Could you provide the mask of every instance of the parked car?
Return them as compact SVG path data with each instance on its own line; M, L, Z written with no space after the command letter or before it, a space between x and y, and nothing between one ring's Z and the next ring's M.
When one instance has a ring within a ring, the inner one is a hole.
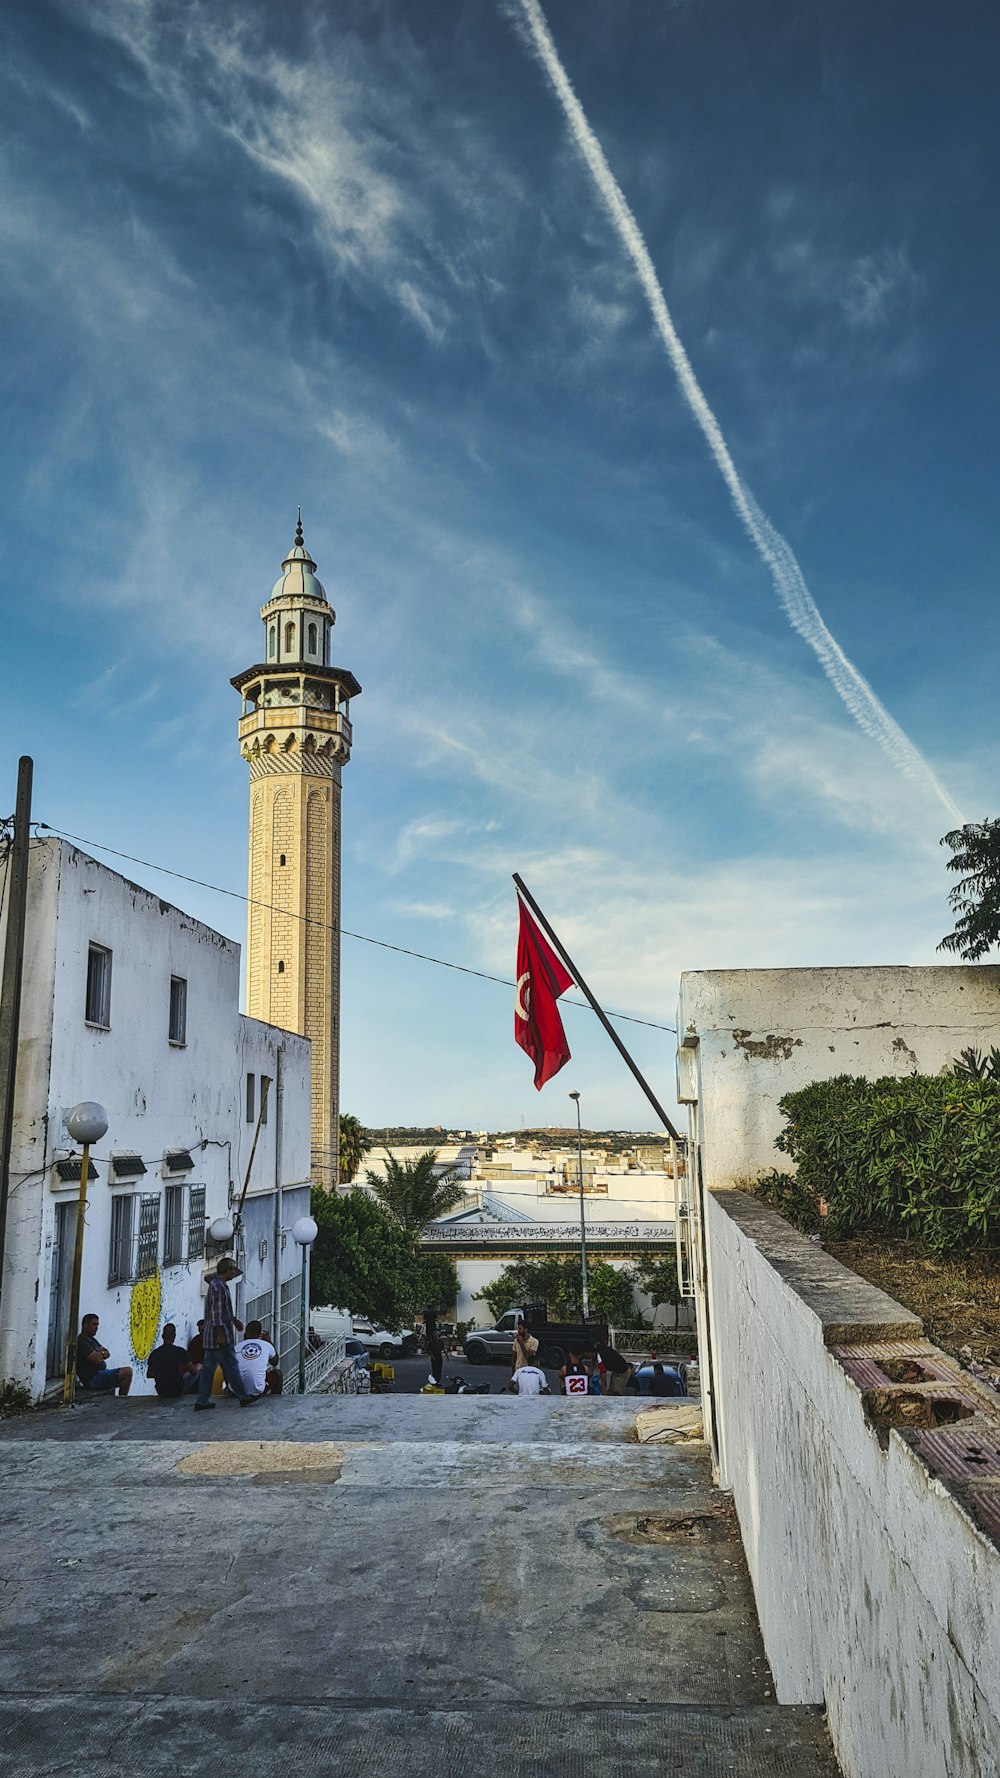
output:
M369 1321L355 1318L353 1322L353 1337L361 1342L366 1351L385 1359L404 1356L416 1348L416 1335L410 1330L398 1332L376 1327Z
M662 1360L662 1367L666 1385L662 1392L664 1396L687 1397L686 1378L686 1367L682 1365L674 1366ZM634 1370L631 1386L633 1390L641 1395L651 1395L654 1375L653 1363L643 1363Z
M356 1370L365 1370L368 1366L368 1351L360 1339L348 1338L345 1342L345 1357L353 1359Z
M329 1306L318 1306L311 1309L309 1315L309 1326L324 1340L336 1337L352 1337L351 1316L344 1310Z

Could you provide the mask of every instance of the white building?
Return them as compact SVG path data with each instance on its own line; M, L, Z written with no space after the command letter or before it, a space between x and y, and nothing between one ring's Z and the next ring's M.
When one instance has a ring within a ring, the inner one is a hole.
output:
M483 1140L438 1145L438 1167L455 1166L465 1186L465 1201L428 1227L421 1242L424 1252L444 1253L455 1260L458 1276L457 1319L485 1326L491 1321L487 1304L476 1296L511 1263L528 1258L577 1256L580 1250L579 1157L577 1146L536 1149L489 1145ZM589 1256L623 1270L643 1258L654 1259L675 1248L677 1182L673 1169L684 1163L665 1141L613 1155L602 1149L583 1150L584 1204ZM382 1172L387 1155L404 1162L430 1150L432 1144L371 1150L359 1172L358 1185L365 1185L371 1171ZM661 1326L688 1325L691 1319L685 1304L678 1315L666 1304L656 1309L640 1292L636 1308Z
M97 1313L112 1362L134 1366L133 1392L152 1393L144 1365L165 1321L173 1321L183 1343L200 1317L207 1273L222 1250L234 1251L245 1270L237 1300L238 1314L265 1319L287 1363L293 1363L298 1339L300 1252L288 1231L310 1203L310 1076L308 1040L239 1015L239 946L65 843L48 839L31 843L9 1206L0 1313L0 1379L24 1383L37 1400L63 1376L81 1158L65 1131L65 1114L79 1101L97 1100L109 1114L109 1132L93 1153L86 1214L80 1310ZM214 1248L208 1233L213 1220L231 1213L243 1188L265 1080L269 1083L267 1117L260 1130L238 1241Z

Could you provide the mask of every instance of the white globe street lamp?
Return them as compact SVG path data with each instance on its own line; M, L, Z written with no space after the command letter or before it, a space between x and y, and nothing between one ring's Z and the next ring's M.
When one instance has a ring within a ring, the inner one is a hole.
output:
M108 1127L108 1114L98 1102L88 1101L75 1105L66 1116L66 1127L72 1141L80 1143L82 1150L80 1166L77 1214L63 1398L64 1405L73 1405L75 1388L76 1353L82 1272L84 1226L90 1165L90 1147L106 1134Z
M228 1243L233 1237L235 1230L234 1220L231 1215L224 1215L214 1219L209 1226L209 1236L215 1243Z
M306 1331L307 1307L307 1274L310 1249L319 1234L318 1225L311 1215L303 1215L296 1219L291 1230L294 1240L300 1245L302 1252L301 1275L300 1320L298 1393L305 1393Z

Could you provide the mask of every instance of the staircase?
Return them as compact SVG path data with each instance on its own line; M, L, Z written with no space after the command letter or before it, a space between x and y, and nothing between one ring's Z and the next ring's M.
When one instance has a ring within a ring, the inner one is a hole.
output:
M90 1773L115 1778L229 1770L259 1778L585 1778L837 1778L821 1715L774 1702L734 1514L712 1485L705 1447L630 1443L635 1406L612 1399L523 1401L508 1397L314 1397L264 1400L248 1413L224 1401L214 1416L194 1416L185 1403L105 1399L0 1425L0 1458L9 1506L0 1569L0 1722L11 1778Z

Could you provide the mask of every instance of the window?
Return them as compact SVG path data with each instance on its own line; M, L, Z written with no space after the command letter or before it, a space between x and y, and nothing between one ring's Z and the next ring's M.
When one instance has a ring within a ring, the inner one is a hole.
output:
M140 1279L153 1276L156 1272L158 1258L160 1202L159 1194L141 1196L140 1205L136 1276Z
M311 622L308 627L308 650L311 655L315 655L317 651L317 625Z
M188 1225L187 1256L189 1260L202 1257L205 1251L205 1186L190 1186Z
M271 1078L261 1074L260 1081L261 1096L260 1115L260 1120L262 1125L267 1124L268 1102L268 1097L271 1084Z
M285 972L285 964L283 960L279 960L277 966L277 973L281 974Z
M114 1198L112 1202L112 1215L108 1283L112 1285L130 1282L133 1274L132 1249L134 1216L136 1197L129 1193Z
M288 622L285 627L285 654L290 655L293 653L295 644L295 626L293 622Z
M279 867L285 867L286 863L286 854L283 853L279 855Z
M269 629L268 642L268 653L269 659L273 659L276 651L276 628L273 624Z
M87 1023L105 1029L110 1028L110 1009L112 954L110 950L92 943L89 948L87 977L85 1018Z
M256 1114L255 1099L255 1075L247 1072L246 1079L246 1122L251 1124L254 1120Z
M164 1246L163 1262L165 1267L182 1263L185 1257L184 1248L184 1202L185 1188L181 1186L168 1186L164 1193L165 1213Z
M186 979L171 975L170 984L168 1037L171 1044L182 1046L186 1043L186 1012L187 984Z

